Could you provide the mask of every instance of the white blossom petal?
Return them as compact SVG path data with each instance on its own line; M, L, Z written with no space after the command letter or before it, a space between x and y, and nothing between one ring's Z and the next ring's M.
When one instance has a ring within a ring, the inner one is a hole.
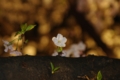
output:
M58 38L54 37L52 39L53 42L57 41L57 39Z
M68 40L64 37L63 40L64 43Z
M64 37L60 34L58 34L57 37L57 39L61 41L63 38Z

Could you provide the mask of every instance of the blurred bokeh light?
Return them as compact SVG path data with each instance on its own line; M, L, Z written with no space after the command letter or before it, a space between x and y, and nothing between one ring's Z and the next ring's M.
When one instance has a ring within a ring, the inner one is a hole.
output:
M24 23L33 24L37 25L34 29L29 32L27 32L25 36L29 41L24 47L23 52L25 54L34 56L39 55L39 56L44 55L50 55L54 52L55 48L56 48L51 39L59 33L63 34L68 40L67 45L65 49L69 48L69 46L75 43L80 43L78 42L83 41L86 45L86 49L85 54L88 55L107 56L116 58L120 58L120 0L0 0L0 55L3 56L9 56L4 53L4 49L3 45L2 40L7 40L9 41L13 39L16 31L20 30L20 25ZM87 31L83 30L82 26L78 24L77 20L70 10L72 9L71 4L75 4L76 2L76 6L75 11L76 9L78 13L81 13L85 15L87 21L90 22L100 39L107 47L109 50L113 51L112 55L108 55L103 49L104 46L99 46L97 41L91 36L89 34ZM21 46L21 43L18 45Z

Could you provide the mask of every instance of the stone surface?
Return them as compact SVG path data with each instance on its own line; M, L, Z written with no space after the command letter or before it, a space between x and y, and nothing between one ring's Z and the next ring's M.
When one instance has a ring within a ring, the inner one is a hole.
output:
M76 58L70 58L60 57L42 56L22 56L20 57L1 57L0 60L0 80L96 80L96 78L98 71L102 71L101 72L103 76L103 79L101 80L119 80L120 78L120 73L119 75L120 69L119 70L120 65L120 61L119 59L115 59L101 56L102 57L92 56ZM50 62L52 62L53 63L55 67L60 67L59 71L58 69L54 74L51 74L51 69Z

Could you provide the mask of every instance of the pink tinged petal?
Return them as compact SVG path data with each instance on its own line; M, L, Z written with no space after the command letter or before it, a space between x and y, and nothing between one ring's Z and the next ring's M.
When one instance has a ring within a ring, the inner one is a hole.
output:
M13 51L13 46L11 44L9 47L8 45L8 49L11 51Z
M6 45L4 45L5 49L3 50L6 52L8 52L8 46Z
M79 46L79 50L85 51L84 50L86 49L86 45L82 42L81 42L77 45Z
M4 51L7 52L8 52L8 48L5 48Z
M12 50L12 45L10 45L8 41L6 41L2 40L4 44L5 49L3 50L6 52L8 52L8 50Z
M62 51L62 55L60 56L65 57L66 57L66 52L64 51Z
M64 53L61 54L62 57L66 57L66 54Z
M4 45L5 48L9 46L5 44Z
M11 51L10 54L12 54L16 55L16 52L15 51Z
M70 57L71 54L72 56L72 51L73 50L70 49L66 50L66 57Z
M4 40L2 40L5 45L9 45L9 42Z
M21 52L17 51L16 54L16 56L21 56L23 54Z
M77 52L73 52L73 57L80 57L79 51L75 51Z
M83 56L82 54L82 57L86 57L85 53Z
M11 51L10 54L12 54L16 56L21 56L23 54L21 52L17 51Z

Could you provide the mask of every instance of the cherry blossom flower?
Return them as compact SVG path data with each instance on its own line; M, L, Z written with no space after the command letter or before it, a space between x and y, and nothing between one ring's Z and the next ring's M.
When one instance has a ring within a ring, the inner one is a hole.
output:
M57 37L53 37L52 40L56 46L61 47L65 47L67 45L65 44L67 40L65 37L62 36L64 35L58 34Z
M21 56L23 54L19 51L14 50L9 53L12 55L17 56Z
M80 57L80 52L78 51L74 51L70 49L66 50L66 57Z
M84 50L85 52L86 46L83 42L80 42L77 44L70 45L72 46L70 48L66 50L62 50L62 47L65 47L67 45L65 44L67 40L65 37L62 36L64 35L58 34L57 37L53 37L52 40L57 47L58 47L57 52L55 50L54 53L51 55L54 56L58 56L56 55L67 57L84 57L85 55L83 53ZM62 54L61 55L61 53L62 53Z
M77 44L70 45L72 46L70 48L74 51L84 51L86 49L86 45L82 42L80 42Z
M79 42L78 44L79 50L84 51L86 49L86 45L82 42Z
M10 42L3 40L2 40L4 44L5 49L4 50L5 52L9 52L11 55L18 56L22 55L22 53L20 51L14 50L13 49L12 43L11 45Z
M5 52L12 51L13 51L13 47L8 41L2 40L4 44L5 49L4 50Z
M83 42L78 42L80 43L71 45L69 53L72 57L82 57L83 53L84 50L85 52L86 46ZM71 51L71 52L70 53L70 51ZM85 55L84 54L84 56L85 56Z
M79 44L73 44L70 46L71 47L67 49L62 51L63 54L59 56L66 57L85 57L86 56L83 52L85 51L86 47L86 45L82 42L77 43ZM58 52L55 52L51 55L53 56L57 56L58 54Z

